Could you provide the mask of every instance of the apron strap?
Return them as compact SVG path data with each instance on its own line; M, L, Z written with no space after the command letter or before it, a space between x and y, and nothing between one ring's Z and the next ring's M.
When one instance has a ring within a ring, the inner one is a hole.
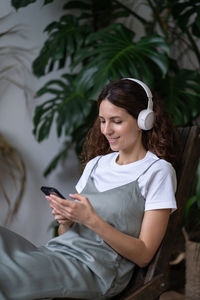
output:
M146 168L148 169L146 169L141 173L143 174L141 174L137 177L136 181L138 181L139 178L143 175L150 169L152 165L156 163L156 162L160 160L160 158L159 158L155 160Z

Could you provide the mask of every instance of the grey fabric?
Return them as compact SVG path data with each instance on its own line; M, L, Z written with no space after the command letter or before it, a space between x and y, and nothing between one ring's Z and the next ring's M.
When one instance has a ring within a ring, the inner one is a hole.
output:
M83 225L74 223L70 229L61 236L51 239L46 246L38 248L20 236L0 226L0 299L23 300L61 297L92 299L107 299L117 294L125 288L131 278L134 268L134 264L117 253L94 232ZM121 231L132 236L138 237L144 212L145 201L140 192L138 185L137 180L125 185L102 192L97 191L90 176L82 194L87 196L97 213L107 222Z

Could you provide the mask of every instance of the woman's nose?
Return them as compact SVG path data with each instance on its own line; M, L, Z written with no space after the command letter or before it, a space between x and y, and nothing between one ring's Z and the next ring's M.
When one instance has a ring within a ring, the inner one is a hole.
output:
M112 126L108 123L106 124L105 125L103 130L103 134L106 135L110 135L113 131Z

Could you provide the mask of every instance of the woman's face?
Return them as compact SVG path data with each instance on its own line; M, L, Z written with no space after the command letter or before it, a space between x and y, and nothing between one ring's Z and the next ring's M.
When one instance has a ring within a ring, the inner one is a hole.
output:
M114 151L124 152L128 153L133 151L136 146L142 146L142 132L139 128L137 124L137 120L134 118L124 109L114 105L106 99L101 102L99 109L100 128L102 133L107 139L110 145L110 148Z

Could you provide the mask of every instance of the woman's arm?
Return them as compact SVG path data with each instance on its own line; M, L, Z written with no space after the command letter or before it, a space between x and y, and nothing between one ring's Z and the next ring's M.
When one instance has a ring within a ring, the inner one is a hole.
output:
M88 227L93 230L118 253L128 259L134 262L141 267L145 266L150 262L159 246L165 234L169 218L170 213L170 209L161 209L157 210L145 211L140 234L139 238L135 238L129 235L120 232L116 229L107 223L98 216L96 216Z
M166 209L150 210L145 212L142 224L139 238L135 238L121 232L103 220L94 210L88 199L82 195L78 194L71 195L69 196L80 201L64 200L55 196L48 197L52 207L56 214L60 215L63 219L65 218L83 224L95 232L108 244L117 252L124 257L134 262L138 265L142 267L146 266L151 261L162 240L166 231L170 213L170 209Z

